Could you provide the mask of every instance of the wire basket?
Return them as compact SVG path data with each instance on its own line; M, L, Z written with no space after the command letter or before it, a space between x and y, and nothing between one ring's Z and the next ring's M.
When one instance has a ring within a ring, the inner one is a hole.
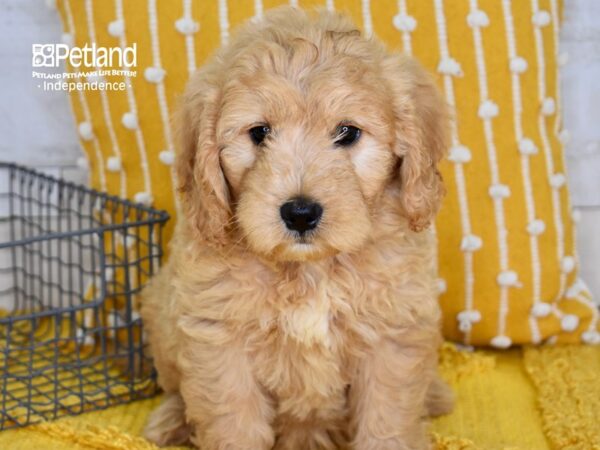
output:
M0 163L0 365L1 401L0 430L106 407L154 395L158 390L151 358L145 354L141 319L136 311L136 303L140 290L160 265L162 254L162 229L168 218L168 213L137 204L11 164Z

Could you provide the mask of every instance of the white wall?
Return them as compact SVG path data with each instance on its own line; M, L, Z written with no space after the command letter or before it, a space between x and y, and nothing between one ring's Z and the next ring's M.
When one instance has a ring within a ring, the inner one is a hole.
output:
M65 93L40 91L31 77L31 43L60 42L61 27L57 11L47 8L45 0L0 0L0 90L0 160L16 161L76 180L85 180L85 174L77 168L76 161L81 155L68 100ZM600 73L600 0L566 0L565 19L561 41L561 52L568 54L569 61L562 70L562 88L565 125L572 137L567 145L567 163L574 204L582 208L582 221L579 232L579 244L583 275L592 288L596 298L600 299L600 177Z

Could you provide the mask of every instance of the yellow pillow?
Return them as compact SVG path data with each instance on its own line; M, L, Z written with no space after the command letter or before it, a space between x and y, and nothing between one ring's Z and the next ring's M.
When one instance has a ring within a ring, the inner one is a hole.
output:
M578 279L573 225L561 143L560 101L556 62L560 0L457 0L452 2L412 0L300 0L300 7L324 6L348 12L367 35L375 34L392 48L411 53L436 74L440 86L456 113L450 154L442 169L449 192L436 224L439 241L440 302L444 313L443 327L446 338L467 343L505 348L513 344L549 342L600 342L597 312L583 283ZM58 3L65 26L63 41L80 46L93 43L104 47L137 45L137 77L107 76L108 81L125 81L129 86L123 91L109 92L87 91L70 94L82 141L88 157L94 187L175 212L172 176L173 138L168 119L189 75L220 45L227 41L231 28L284 1L185 0L166 2L139 0L83 1L63 0ZM69 67L71 71L91 70ZM171 234L174 219L166 232Z

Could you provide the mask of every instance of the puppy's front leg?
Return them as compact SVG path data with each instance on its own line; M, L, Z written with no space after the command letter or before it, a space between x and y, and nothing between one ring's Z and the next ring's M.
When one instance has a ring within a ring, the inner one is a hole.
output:
M219 325L200 323L189 329L177 361L182 370L181 393L186 406L186 418L193 428L191 440L201 450L270 450L274 444L274 433L271 425L274 413L272 402L254 378L249 359L240 343L229 339Z
M352 383L349 395L351 411L351 430L353 434L353 448L357 450L416 450L429 449L431 445L427 437L424 419L426 412L425 405L426 393L434 375L435 355L432 338L425 338L415 342L409 342L404 345L386 338L360 363L356 379Z

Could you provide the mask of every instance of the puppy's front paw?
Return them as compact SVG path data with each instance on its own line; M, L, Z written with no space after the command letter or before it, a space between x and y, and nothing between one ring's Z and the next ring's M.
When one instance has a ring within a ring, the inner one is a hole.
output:
M180 394L166 394L166 397L158 408L151 414L147 425L144 431L144 437L159 446L182 445L190 441L191 427L185 422L185 406Z

